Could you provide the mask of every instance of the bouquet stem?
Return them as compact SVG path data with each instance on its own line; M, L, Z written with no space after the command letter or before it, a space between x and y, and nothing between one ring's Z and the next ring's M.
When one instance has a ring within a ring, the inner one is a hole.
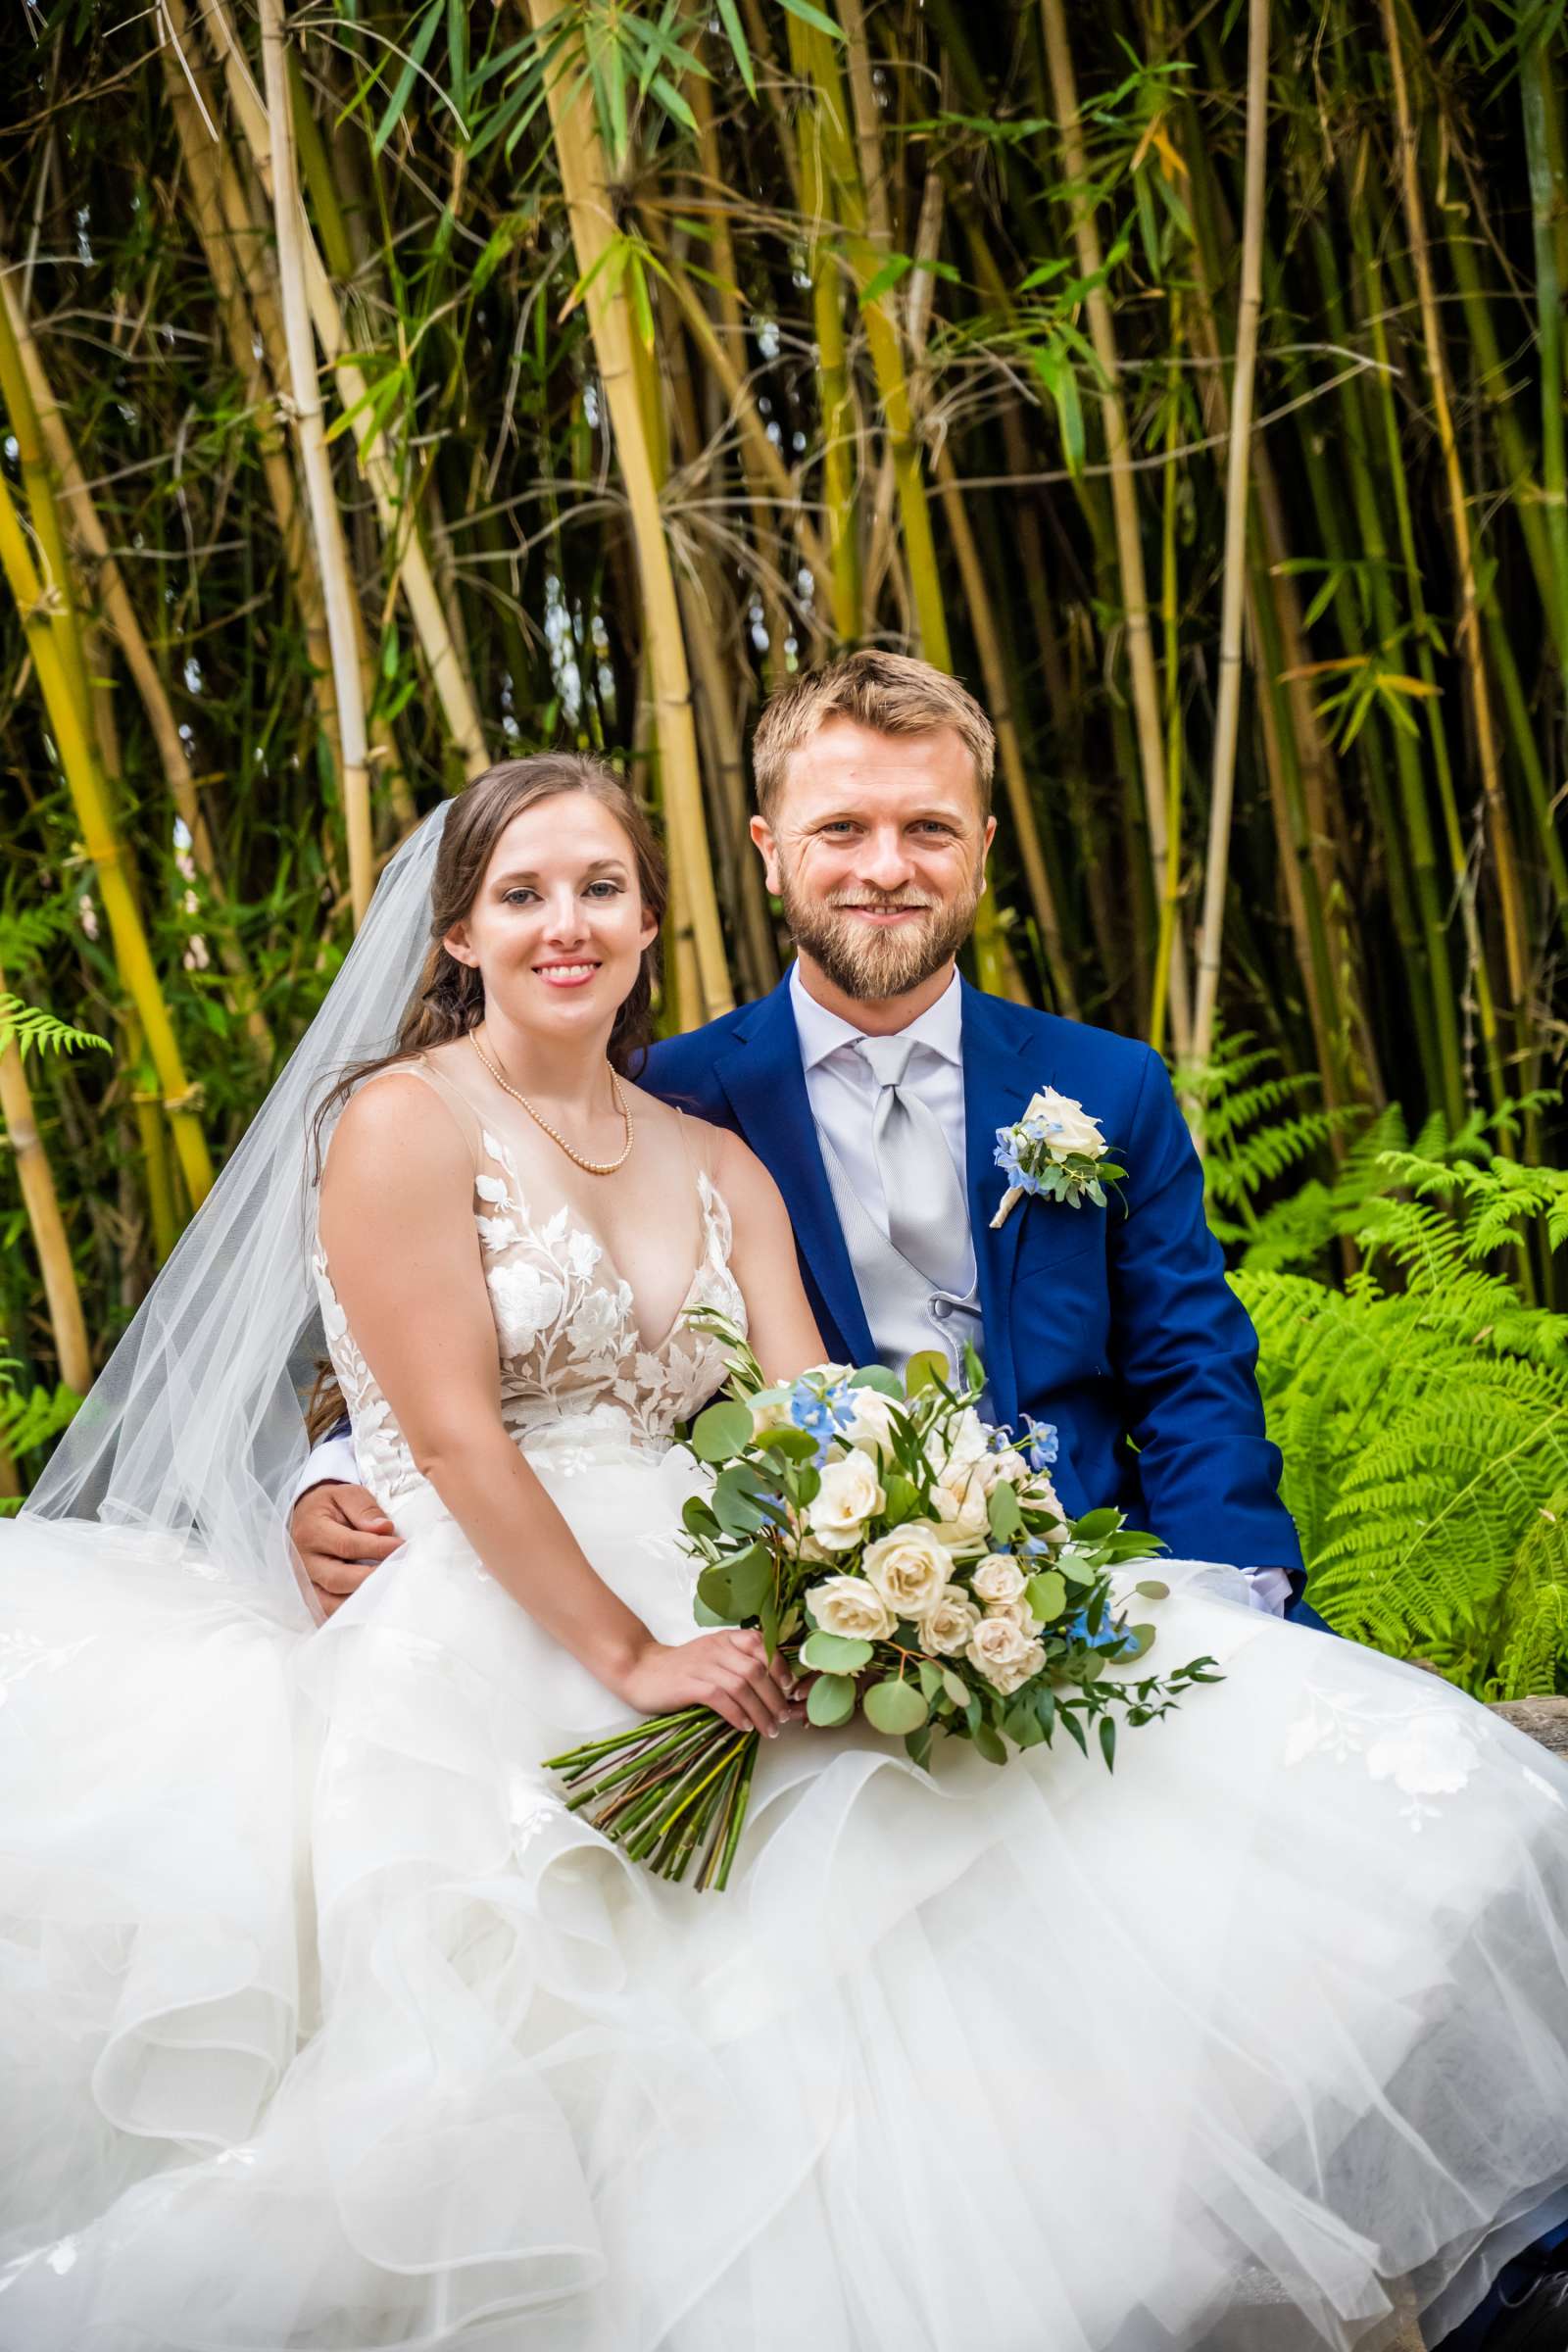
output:
M707 1707L695 1706L642 1722L546 1761L546 1768L564 1774L569 1792L565 1803L629 1854L667 1880L682 1881L699 1851L698 1886L725 1886L745 1819L760 1741L757 1732L738 1733Z

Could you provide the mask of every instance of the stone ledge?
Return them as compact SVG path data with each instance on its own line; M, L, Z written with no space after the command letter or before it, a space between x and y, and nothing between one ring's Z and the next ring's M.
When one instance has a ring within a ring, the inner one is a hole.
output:
M1568 1757L1568 1696L1539 1695L1508 1702L1495 1702L1491 1710L1552 1753Z

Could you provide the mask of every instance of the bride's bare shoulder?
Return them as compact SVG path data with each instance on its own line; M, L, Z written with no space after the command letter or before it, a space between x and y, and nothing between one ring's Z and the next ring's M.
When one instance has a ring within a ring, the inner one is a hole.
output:
M325 1158L323 1188L339 1189L372 1175L380 1186L451 1173L471 1176L471 1153L449 1099L432 1074L427 1055L372 1073L356 1088L335 1124Z

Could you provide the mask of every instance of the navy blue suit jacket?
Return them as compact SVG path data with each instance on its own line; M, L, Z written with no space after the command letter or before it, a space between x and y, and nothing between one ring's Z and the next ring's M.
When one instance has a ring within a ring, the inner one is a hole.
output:
M1102 1030L1006 1003L962 984L962 1031L968 1193L983 1315L983 1353L998 1419L1017 1427L1024 1412L1058 1430L1057 1491L1070 1515L1113 1503L1178 1556L1291 1569L1298 1600L1303 1578L1296 1528L1276 1492L1282 1457L1267 1437L1255 1378L1256 1335L1225 1279L1221 1253L1203 1219L1201 1173L1162 1060L1149 1048ZM864 1364L876 1355L815 1138L787 977L767 998L653 1047L640 1080L655 1093L741 1134L775 1177L792 1218L805 1285L831 1358ZM1103 1208L1026 1198L999 1231L990 1226L1005 1185L994 1162L995 1129L1017 1120L1032 1093L1050 1084L1095 1116L1128 1180Z

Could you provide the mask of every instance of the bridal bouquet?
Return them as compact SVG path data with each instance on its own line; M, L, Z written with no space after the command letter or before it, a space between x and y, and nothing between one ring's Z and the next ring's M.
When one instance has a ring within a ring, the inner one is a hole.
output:
M700 1562L696 1614L705 1625L756 1626L808 1687L808 1720L826 1730L860 1715L926 1767L937 1734L968 1740L989 1763L1045 1742L1061 1727L1086 1753L1092 1729L1107 1768L1114 1765L1118 1721L1140 1727L1168 1712L1188 1686L1219 1679L1210 1658L1194 1659L1163 1678L1106 1674L1146 1655L1155 1631L1113 1607L1111 1570L1155 1548L1108 1507L1066 1521L1051 1477L1054 1433L1034 1428L1018 1442L976 1414L984 1371L970 1350L967 1389L954 1388L942 1357L914 1357L903 1382L881 1367L817 1366L785 1386L769 1386L737 1330L702 1309L691 1316L730 1349L728 1393L695 1421L690 1446L716 1472L710 1491L685 1504L687 1546ZM569 1805L662 1877L723 1887L742 1833L760 1740L699 1704L651 1719L548 1761L566 1780ZM1147 1580L1132 1591L1160 1599L1168 1588Z

